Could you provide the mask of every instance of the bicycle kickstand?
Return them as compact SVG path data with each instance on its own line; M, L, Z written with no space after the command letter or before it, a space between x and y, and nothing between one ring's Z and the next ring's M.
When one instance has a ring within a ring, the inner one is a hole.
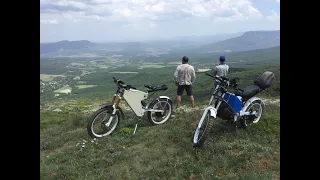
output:
M137 128L137 125L140 123L142 118L140 118L136 124L135 127L133 134L134 136Z

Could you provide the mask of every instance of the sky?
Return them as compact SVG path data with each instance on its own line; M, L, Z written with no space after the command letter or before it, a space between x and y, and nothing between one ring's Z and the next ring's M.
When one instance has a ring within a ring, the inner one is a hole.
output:
M211 35L225 33L234 33L255 30L280 30L280 0L40 0L40 42L54 42L62 40L89 40L93 42L116 41L157 40L163 38L167 38L181 36L204 35Z

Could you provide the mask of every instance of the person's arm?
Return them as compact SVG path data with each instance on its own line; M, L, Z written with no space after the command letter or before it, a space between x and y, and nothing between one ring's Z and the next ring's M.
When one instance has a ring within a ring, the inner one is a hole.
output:
M195 81L196 77L194 68L192 67L191 79L192 85Z
M213 70L212 76L213 74L214 78L217 74L217 68L216 66Z
M174 73L174 77L173 78L174 82L177 82L178 80L178 78L179 66L178 66Z

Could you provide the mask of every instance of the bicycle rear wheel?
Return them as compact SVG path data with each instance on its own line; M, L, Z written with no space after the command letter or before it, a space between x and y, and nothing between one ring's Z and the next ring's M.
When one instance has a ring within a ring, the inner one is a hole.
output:
M149 111L148 114L148 118L151 124L154 125L158 125L163 124L169 120L172 114L172 106L171 102L166 99L160 99L152 102L150 104L151 109L158 110L163 110L163 112L153 112Z

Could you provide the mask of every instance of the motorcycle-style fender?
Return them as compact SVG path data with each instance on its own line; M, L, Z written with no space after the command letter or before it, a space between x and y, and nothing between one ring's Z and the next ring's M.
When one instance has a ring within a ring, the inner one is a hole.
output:
M215 108L208 109L210 110L210 116L214 118L216 118L216 115L217 113Z
M217 111L216 110L213 106L208 106L210 107L206 107L202 116L199 123L198 124L198 128L200 128L202 123L204 120L209 110L210 112L210 116L214 118L216 118Z
M171 99L167 96L159 96L158 99L166 99L172 106L173 103Z
M107 110L113 111L114 108L113 107L114 103L107 103L100 105L100 109L105 108L109 109ZM121 108L121 107L118 106L117 110L118 109L119 112L120 110L121 117L119 118L124 119L124 114Z
M113 109L112 105L113 107L113 103L104 103L106 104L102 104L100 105L100 109L107 108L107 109L112 111Z
M159 101L161 99L166 99L166 101L168 101L172 106L173 103L171 99L167 96L160 96L158 97L149 103L146 108L148 109L150 104L151 104L155 101Z
M247 100L247 101L241 110L243 112L245 112L251 103L257 100L258 101L259 101L263 104L264 104L262 100L260 98L256 97L253 97Z

